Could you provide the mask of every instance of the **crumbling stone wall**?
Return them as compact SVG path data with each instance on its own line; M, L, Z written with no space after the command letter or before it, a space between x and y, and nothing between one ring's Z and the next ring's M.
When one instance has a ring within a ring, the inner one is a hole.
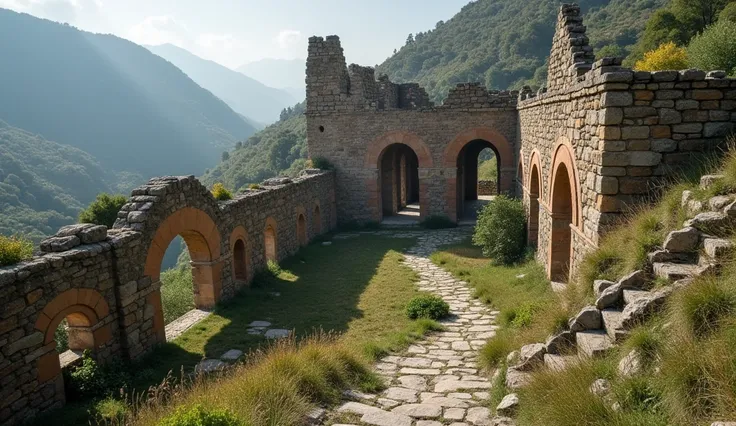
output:
M365 79L373 76L373 69L351 65L349 74L341 72L347 68L338 36L310 37L307 64L307 134L310 157L324 157L336 166L337 184L337 215L341 222L359 221L363 222L380 221L382 217L380 159L385 148L394 143L408 145L419 158L419 201L422 216L440 215L458 220L458 157L463 147L475 139L486 140L501 156L501 192L513 193L518 151L516 106L518 93L490 91L477 84L460 84L451 90L447 100L443 105L433 105L424 89L415 84L395 84L382 75L374 85ZM364 90L370 86L378 90Z
M233 200L218 202L193 176L155 178L134 190L128 202L119 213L113 229L91 225L75 225L64 228L40 245L43 253L26 262L0 269L0 424L15 424L42 411L62 406L64 402L63 379L53 334L63 318L68 321L70 346L74 349L90 349L95 358L103 363L111 359L136 360L165 340L159 276L162 257L171 240L177 235L184 237L191 255L196 304L207 308L220 300L233 296L237 290L250 282L257 271L266 268L264 230L268 223L276 229L275 250L277 261L296 253L301 244L297 224L300 215L309 239L334 228L336 224L334 173L311 170L298 179L274 179L264 183L264 189L238 194ZM245 258L234 259L233 248L239 238L245 243ZM246 275L235 279L235 262L243 262Z
M687 162L696 154L719 146L734 129L736 118L736 81L725 78L725 73L693 70L652 72L637 72L621 67L620 59L606 58L595 63L589 72L578 75L567 71L586 69L583 65L565 68L561 66L565 55L572 55L569 64L588 63L588 49L578 49L586 39L578 7L563 6L550 62L550 87L535 96L528 90L522 91L518 108L522 158L538 157L541 171L539 248L538 256L549 268L552 204L559 194L555 194L552 187L556 149L562 144L573 154L575 171L572 186L576 188L578 223L572 226L573 244L570 267L574 272L584 253L597 245L601 237L627 208L647 200L662 179ZM525 198L528 205L531 159L524 166Z
M478 195L489 196L497 194L497 186L495 181L487 180L478 180Z

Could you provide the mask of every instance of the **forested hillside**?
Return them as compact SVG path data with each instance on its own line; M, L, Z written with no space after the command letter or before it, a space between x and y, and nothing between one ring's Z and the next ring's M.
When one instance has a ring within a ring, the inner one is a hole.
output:
M494 89L519 88L526 84L538 86L546 79L546 62L551 46L560 0L478 0L463 7L457 15L445 22L439 21L433 30L409 36L405 45L378 67L377 73L386 73L396 82L418 82L426 88L434 101L439 102L446 96L448 90L457 83L479 81ZM666 4L668 0L579 0L592 45L602 54L624 56L632 49L652 12Z
M294 175L304 168L307 156L306 133L306 119L304 115L305 103L303 102L282 112L280 120L257 133L244 142L236 145L236 149L226 155L218 165L205 173L202 179L205 184L209 186L217 182L221 182L228 188L236 190L253 183L259 183L268 178L280 175Z
M239 72L231 70L215 62L203 59L186 50L170 44L165 44L158 46L146 46L149 50L174 64L200 85L224 101L239 113L258 122L271 123L278 120L280 112L285 108L294 105L298 100L285 91L269 87L258 81Z
M254 133L254 128L224 102L199 86L176 67L142 47L115 36L94 34L77 30L73 27L6 10L0 8L0 40L7 41L0 44L0 118L9 124L42 135L47 139L79 148L94 156L107 169L137 171L146 177L165 174L199 174L218 161L222 151Z
M108 172L91 156L81 150L49 141L39 136L11 126L0 120L0 235L20 234L37 240L44 236L56 231L59 227L76 221L78 212L84 207L100 192L114 191L119 188L111 188L108 182L117 181L116 176Z

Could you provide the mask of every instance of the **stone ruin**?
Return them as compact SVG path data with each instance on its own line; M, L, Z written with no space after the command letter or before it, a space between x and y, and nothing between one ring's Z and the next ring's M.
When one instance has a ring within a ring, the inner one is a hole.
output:
M323 158L335 165L335 172L310 171L298 179L272 179L263 188L220 203L194 177L157 177L133 191L112 229L88 225L67 226L41 245L42 253L25 262L0 269L0 424L12 424L65 403L63 379L53 334L62 320L67 319L71 351L89 349L98 361L139 359L165 340L160 289L160 269L165 250L176 235L182 236L190 251L196 307L205 308L233 295L268 263L291 255L315 236L333 229L340 222L377 222L417 202L421 219L441 215L458 222L478 197L477 159L482 149L491 148L499 162L496 192L521 197L528 212L529 240L552 280L564 280L576 269L584 253L596 247L602 235L628 208L646 200L665 178L695 155L721 146L736 122L736 82L721 71L704 72L697 70L640 72L622 67L618 58L595 61L577 5L561 6L549 64L548 87L535 93L527 87L520 92L490 91L478 84L458 84L442 105L433 105L425 89L414 83L394 83L371 68L346 64L338 36L310 37L307 64L307 133L310 156Z

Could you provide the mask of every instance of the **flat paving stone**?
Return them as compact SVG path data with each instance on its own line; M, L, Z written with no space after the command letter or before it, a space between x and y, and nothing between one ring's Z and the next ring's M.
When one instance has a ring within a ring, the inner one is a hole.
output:
M267 339L274 339L285 338L289 336L290 332L289 330L283 329L269 329L264 334Z

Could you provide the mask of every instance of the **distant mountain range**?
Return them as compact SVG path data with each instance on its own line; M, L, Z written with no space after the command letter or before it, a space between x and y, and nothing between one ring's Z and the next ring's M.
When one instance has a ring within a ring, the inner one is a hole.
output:
M261 123L267 124L277 121L282 110L295 104L299 101L287 91L273 88L241 73L234 71L215 62L203 59L182 48L169 44L155 46L145 46L152 52L169 61L180 69L201 86L210 91L229 105L237 112L251 119Z
M7 41L0 44L0 118L13 126L41 135L49 140L79 148L95 157L103 167L118 171L134 171L145 177L166 174L200 174L208 167L218 162L222 152L255 132L255 128L221 100L201 87L175 66L144 48L129 41L110 35L93 34L65 25L0 8L0 40Z
M305 99L306 59L295 59L289 60L268 58L260 60L245 64L237 68L237 71L261 82L269 86L282 89L290 93L300 102Z

